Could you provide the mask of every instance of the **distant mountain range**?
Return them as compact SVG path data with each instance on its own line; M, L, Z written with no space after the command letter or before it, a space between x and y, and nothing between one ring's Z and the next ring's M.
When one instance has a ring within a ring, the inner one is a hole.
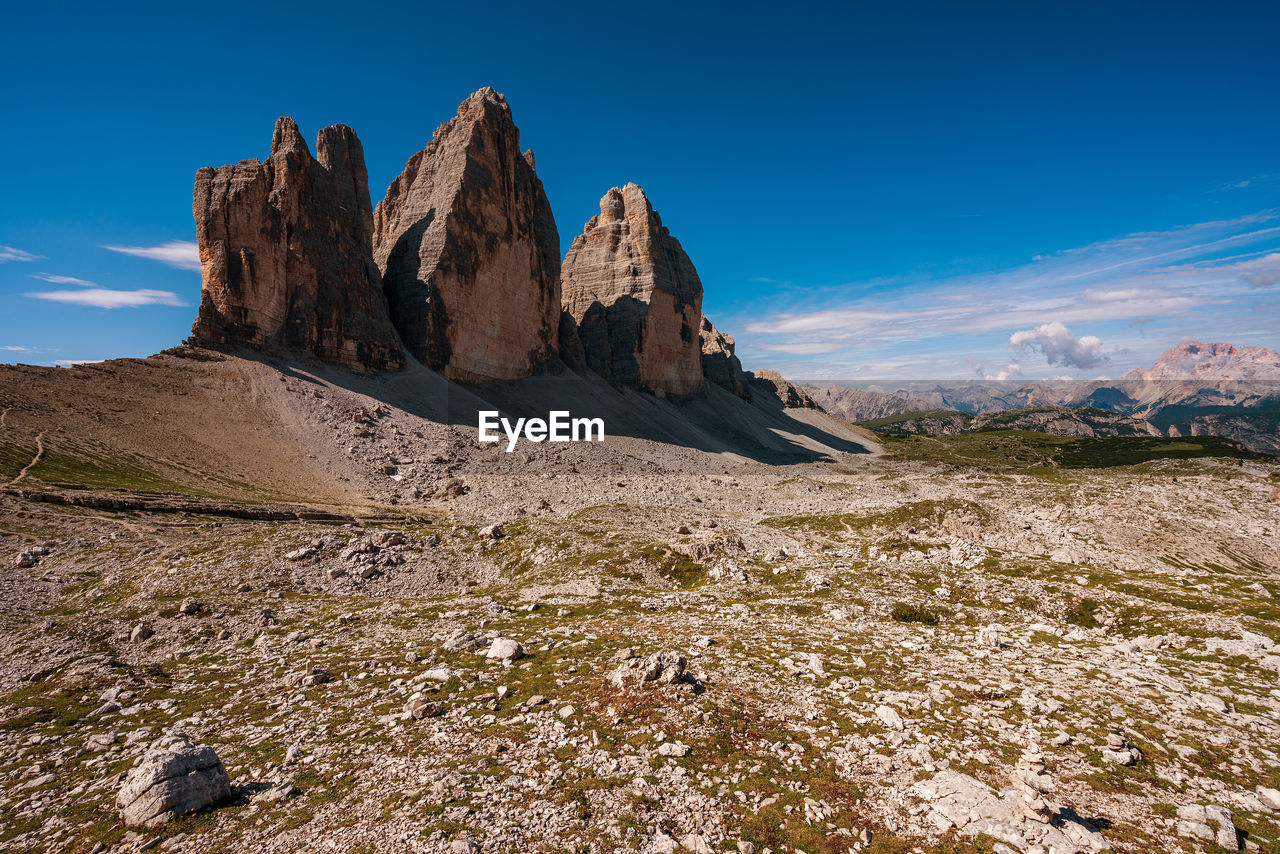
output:
M1280 352L1266 348L1245 346L1237 347L1227 343L1184 342L1166 351L1149 370L1135 369L1122 375L1121 380L1157 381L1178 380L1217 382L1225 380L1247 382L1280 382Z
M885 431L936 434L995 429L995 423L1063 435L1213 435L1237 440L1252 450L1280 454L1280 353L1272 349L1218 343L1184 342L1166 351L1150 369L1131 370L1115 380L1065 381L983 381L832 384L803 383L804 391L822 408L851 422ZM1020 411L1019 416L992 420L984 415Z

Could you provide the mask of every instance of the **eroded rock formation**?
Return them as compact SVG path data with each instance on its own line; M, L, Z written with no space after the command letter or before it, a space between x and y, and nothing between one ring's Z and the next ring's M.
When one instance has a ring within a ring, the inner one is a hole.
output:
M794 385L781 376L778 372L770 370L761 370L753 373L750 382L766 394L773 394L788 408L800 408L821 409L803 389Z
M570 247L561 272L565 307L576 319L588 366L613 381L663 395L686 395L701 389L703 381L701 330L702 285L694 267L677 240L670 235L638 185L610 189L600 201L600 214L592 218Z
M743 370L740 362L735 353L735 343L732 337L716 329L708 318L704 316L702 321L701 336L702 355L701 360L704 378L747 400L751 399L748 383L749 379Z
M235 344L308 353L359 371L394 371L404 367L403 351L389 317L380 275L371 255L372 213L362 147L353 129L339 124L319 131L314 159L292 119L278 119L267 161L252 159L215 169L207 167L197 171L193 204L203 279L201 306L192 330L192 344L217 347Z
M230 796L229 777L214 749L204 745L194 745L184 736L175 736L153 745L127 773L116 800L126 826L153 826L163 824L183 815L214 805Z
M513 379L533 374L557 354L561 321L559 238L548 200L534 169L532 153L519 151L519 134L504 96L486 87L462 102L454 119L441 125L425 149L412 156L374 211L373 254L382 273L392 318L407 349L428 366L454 379L472 382Z

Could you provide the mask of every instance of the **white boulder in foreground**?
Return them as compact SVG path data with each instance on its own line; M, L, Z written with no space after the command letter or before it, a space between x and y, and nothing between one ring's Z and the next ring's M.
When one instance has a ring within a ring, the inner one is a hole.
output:
M215 804L230 796L229 776L213 748L203 745L193 745L186 737L176 736L147 751L127 774L117 799L124 823L129 826L155 826Z

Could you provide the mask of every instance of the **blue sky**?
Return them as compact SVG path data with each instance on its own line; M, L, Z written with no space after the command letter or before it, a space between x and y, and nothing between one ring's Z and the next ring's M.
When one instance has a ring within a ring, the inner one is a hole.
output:
M46 364L152 353L186 337L201 284L180 244L194 240L189 198L196 168L266 155L275 117L294 116L310 139L327 123L351 124L364 142L374 199L468 93L486 84L505 92L547 188L566 249L609 187L636 180L700 269L708 316L736 339L747 368L775 367L793 377L870 378L1113 376L1190 337L1280 348L1280 70L1274 43L1280 12L1275 3L1149 3L605 4L317 4L293 5L24 4L8 12L0 34L1 162L7 164L0 219L0 360Z

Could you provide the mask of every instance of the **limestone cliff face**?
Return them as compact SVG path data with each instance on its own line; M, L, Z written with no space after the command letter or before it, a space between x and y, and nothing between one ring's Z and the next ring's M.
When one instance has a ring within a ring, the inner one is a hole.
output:
M735 354L735 343L732 337L717 330L704 314L701 327L702 367L705 380L716 384L742 398L750 400L751 396L748 384L749 380Z
M1136 368L1122 375L1121 380L1152 381L1273 381L1280 380L1280 353L1272 349L1249 346L1235 346L1228 343L1204 343L1192 341L1182 343L1165 351L1150 370Z
M821 409L815 401L802 389L794 385L781 376L778 372L771 370L761 370L753 372L749 381L767 395L773 394L788 408L798 408Z
M600 214L589 221L568 252L561 272L565 307L578 324L579 334L588 367L613 381L663 395L685 395L698 391L703 385L702 343L700 339L702 286L692 262L663 225L640 186L631 184L610 190L600 201Z
M362 147L353 130L340 124L319 131L314 159L292 119L280 118L275 125L270 155L264 163L253 159L215 169L207 167L197 171L193 204L203 279L201 306L190 337L193 344L217 347L236 344L310 354L361 372L400 370L405 364L402 348L388 314L380 275L371 255L372 213Z
M547 197L534 169L532 152L519 153L519 134L504 96L486 87L462 102L454 119L440 126L425 149L412 156L374 211L373 249L396 328L409 351L428 366L453 379L471 382L514 379L535 373L558 353L561 321L559 238Z

